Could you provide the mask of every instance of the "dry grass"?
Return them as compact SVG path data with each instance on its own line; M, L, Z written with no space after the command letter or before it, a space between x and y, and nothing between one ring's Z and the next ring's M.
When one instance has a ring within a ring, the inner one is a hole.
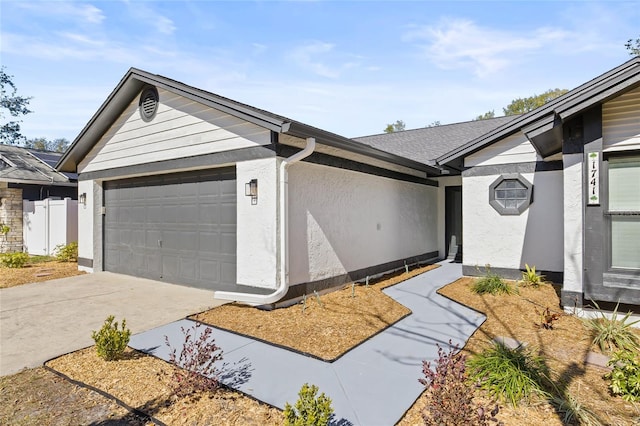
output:
M50 280L84 274L85 272L78 270L76 262L60 262L52 260L47 262L37 263L31 263L22 268L9 268L0 266L0 288L7 288L30 283L47 281Z
M382 293L382 289L416 275L433 269L439 265L430 265L412 270L407 273L393 274L383 277L368 286L358 285L353 288L349 285L341 290L322 295L319 302L315 296L307 297L305 304L298 304L285 308L267 311L244 305L234 304L224 305L192 317L196 320L221 328L287 347L329 361L334 360L355 346L409 314L410 310Z

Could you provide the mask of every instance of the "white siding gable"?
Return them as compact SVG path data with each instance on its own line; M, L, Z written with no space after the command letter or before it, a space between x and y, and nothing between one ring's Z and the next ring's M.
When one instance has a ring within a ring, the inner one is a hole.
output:
M270 134L269 130L165 90L159 89L158 94L160 99L156 116L149 122L143 121L138 112L138 97L136 97L78 166L79 172L87 172L213 153L270 144Z
M636 88L604 104L602 112L603 116L603 145L605 151L614 151L636 149L640 149L640 88Z
M519 132L494 143L487 147L465 158L464 163L465 167L506 164L534 162L540 159L528 138L521 132Z

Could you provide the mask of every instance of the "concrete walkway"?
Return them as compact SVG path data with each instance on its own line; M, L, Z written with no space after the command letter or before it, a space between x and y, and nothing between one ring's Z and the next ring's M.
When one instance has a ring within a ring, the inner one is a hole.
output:
M39 366L51 358L92 345L91 332L100 328L108 315L115 315L117 322L126 317L128 327L135 333L150 329L221 304L213 299L213 292L106 272L95 273L8 288L0 290L0 375L12 374L22 369Z
M298 398L297 393L304 383L314 384L332 400L336 415L335 422L341 425L394 425L425 389L417 380L422 377L422 360L433 360L437 358L437 343L446 348L450 339L461 346L485 319L483 315L436 294L437 289L461 277L461 265L442 262L441 267L384 290L388 295L412 310L412 314L349 352L331 364L242 336L216 329L213 334L217 345L223 348L225 367L221 377L224 383L257 399L282 409L286 402L294 403ZM190 328L194 322L182 320L131 337L130 346L168 361L169 349L164 343L166 335L173 347L180 348L183 341L181 327Z

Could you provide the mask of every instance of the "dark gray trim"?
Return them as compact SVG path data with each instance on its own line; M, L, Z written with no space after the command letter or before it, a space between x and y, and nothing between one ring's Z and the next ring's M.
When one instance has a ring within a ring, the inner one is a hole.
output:
M77 261L77 265L79 266L92 268L93 266L93 259L84 258L78 257Z
M583 291L587 293L603 286L603 274L609 263L609 245L606 218L603 214L608 204L608 169L602 157L602 139L601 137L584 145L584 149L582 165L583 172L581 189L583 202L582 208L584 221L583 228L584 241L583 260ZM600 205L587 205L589 185L588 167L589 159L588 154L592 152L598 152L600 160L599 168L600 172L599 190L600 194ZM601 132L596 132L592 129L590 134L597 137ZM584 131L586 141L588 132ZM601 119L596 121L601 125Z
M357 142L323 130L292 121L283 133L301 138L312 137L316 138L318 143L325 145L330 146L384 161L404 166L409 168L426 172L430 176L441 176L441 168L428 165L411 159L387 152L363 143Z
M273 304L263 305L263 308L270 309L291 305L293 303L292 299L299 299L305 295L313 295L314 291L318 292L329 289L333 289L354 281L363 280L368 276L372 276L400 269L407 265L411 265L419 263L426 263L430 261L435 261L438 257L439 251L434 251L415 256L365 268L349 272L345 274L312 282L304 283L291 286L286 294L280 301Z
M514 280L522 280L522 272L525 272L525 269L507 268L495 267L491 266L490 271L505 279ZM462 271L463 275L468 276L477 277L486 275L486 271L484 267L467 265L462 265ZM563 283L563 272L540 270L537 273L544 276L546 280L556 283Z
M117 168L83 173L79 174L78 180L91 180L116 178L122 176L168 173L175 170L187 169L206 168L257 159L274 157L276 155L271 146L260 146L259 147L247 148L184 158L180 158Z
M619 289L640 290L640 271L621 271L611 270L603 273L603 286L606 287Z
M562 308L582 308L584 304L583 294L580 292L571 291L563 289L561 289L560 301Z
M506 173L527 173L551 171L558 171L563 170L563 162L561 161L551 161L547 162L543 161L520 163L501 164L497 165L475 166L462 172L462 176L464 177L485 176L498 175Z
M342 158L318 152L314 153L302 161L326 166L349 170L392 179L437 187L440 184L436 181L424 178L382 168L362 163L352 160ZM300 151L300 149L286 145L278 145L277 154L283 157L288 157Z

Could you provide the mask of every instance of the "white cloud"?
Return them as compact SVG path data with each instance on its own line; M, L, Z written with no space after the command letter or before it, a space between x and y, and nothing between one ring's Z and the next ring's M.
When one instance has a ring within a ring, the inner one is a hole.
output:
M81 24L101 24L105 18L103 11L95 6L88 3L69 2L58 1L54 2L22 2L18 4L20 8L44 15L51 16L59 16L67 18L80 18Z
M333 44L316 41L303 45L297 48L288 56L300 67L321 76L334 79L339 77L340 73L338 68L326 64L317 58L319 57L326 56L325 54L330 53L334 48Z
M404 35L404 41L420 44L429 59L441 68L448 69L471 68L476 76L483 77L509 67L513 62L515 57L521 57L528 53L537 51L569 38L573 35L567 31L555 28L544 27L528 32L518 32L481 27L470 20L464 19L443 19L438 24L415 28Z
M170 19L164 16L159 15L156 17L156 21L155 25L157 31L163 34L169 35L173 34L176 29L174 22Z

